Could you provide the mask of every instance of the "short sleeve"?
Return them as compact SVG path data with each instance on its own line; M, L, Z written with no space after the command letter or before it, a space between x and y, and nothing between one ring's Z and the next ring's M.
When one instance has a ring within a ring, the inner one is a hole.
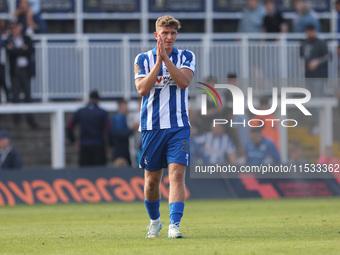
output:
M183 50L180 57L181 57L181 64L180 69L185 68L189 69L193 72L195 72L195 56L193 52L187 50Z
M147 73L148 63L148 58L147 54L143 53L145 54L140 54L136 56L134 64L134 67L135 79L140 78L146 77Z

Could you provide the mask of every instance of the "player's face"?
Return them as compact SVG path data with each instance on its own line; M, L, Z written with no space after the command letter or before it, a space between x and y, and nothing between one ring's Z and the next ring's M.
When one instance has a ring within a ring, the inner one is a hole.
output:
M163 42L165 50L172 49L176 40L177 36L178 33L176 29L171 27L159 27L155 33L155 35L156 39L159 34Z

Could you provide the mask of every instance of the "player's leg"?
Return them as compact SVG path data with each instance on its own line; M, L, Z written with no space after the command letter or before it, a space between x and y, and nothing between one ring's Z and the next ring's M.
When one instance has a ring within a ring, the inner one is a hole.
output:
M169 166L169 185L170 183L169 193L170 223L179 226L181 219L183 215L184 208L185 194L185 173L186 165L175 163L170 163Z
M168 165L169 171L169 182L170 186L169 197L169 202L170 204L178 201L183 202L185 201L185 175L186 165L175 163L171 163Z
M160 214L159 210L160 204L160 183L162 175L162 169L155 171L151 171L145 170L145 175L144 173L145 178L144 191L145 201L144 199L145 204L150 220L150 224L148 227L148 232L146 237L151 238L158 237L158 234L162 226L160 218Z
M185 192L185 169L189 162L189 149L190 131L190 127L183 127L185 128L174 129L172 136L169 140L167 155L168 159L169 181L170 188L169 192L170 226L169 224L168 238L184 238L183 234L179 230L179 226L181 219L183 215L184 208Z
M148 230L147 237L157 237L162 225L160 219L159 207L160 205L160 183L162 175L162 171L161 169L167 166L166 149L166 130L153 130L149 131L142 132L142 155L140 163L140 166L145 169L144 176L145 174L145 185L144 189L145 195L145 205L149 215L150 219L149 232Z
M159 218L159 210L160 190L160 183L162 175L162 170L155 171L151 171L145 170L145 177L144 192L147 209L151 220L155 220L155 219ZM147 203L154 203L157 202L158 204L157 209L152 208L148 208Z

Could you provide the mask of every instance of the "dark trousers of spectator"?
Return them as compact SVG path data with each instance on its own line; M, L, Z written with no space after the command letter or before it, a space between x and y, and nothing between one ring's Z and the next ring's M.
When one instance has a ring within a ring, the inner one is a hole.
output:
M29 104L32 100L31 99L31 80L30 73L28 68L17 68L15 73L16 75L15 76L11 76L11 83L12 91L13 103L19 103L20 101L20 93L23 92L24 94L24 102ZM38 128L38 125L36 123L32 114L26 114L27 122L31 127L32 128ZM14 114L13 117L14 123L17 124L20 122L21 116L20 114Z
M2 93L1 95L2 91L6 94L5 95L6 101L8 101L8 95L9 97L8 89L6 84L5 73L5 66L2 64L0 64L0 104L2 99Z
M129 144L129 137L125 136L112 135L112 140L115 150L114 148L113 155L113 161L114 161L119 158L125 158L129 166L131 166L131 162Z
M308 78L307 81L306 88L310 91L312 100L315 98L324 98L325 96L325 88L327 84L327 78ZM320 111L318 108L312 108L310 111L312 115L314 120L315 126L319 127L320 125L319 121Z
M79 159L79 166L105 166L106 164L106 151L105 146L80 146Z
M13 103L17 103L20 102L20 93L23 92L24 94L24 102L31 102L31 79L28 68L17 68L15 73L16 75L11 77L11 82L13 97Z

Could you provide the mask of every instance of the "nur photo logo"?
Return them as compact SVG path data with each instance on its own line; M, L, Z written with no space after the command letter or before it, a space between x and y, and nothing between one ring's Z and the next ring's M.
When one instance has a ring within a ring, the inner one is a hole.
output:
M297 108L306 116L313 115L307 109L304 104L310 101L311 97L310 91L304 88L292 87L280 87L282 88L273 87L271 96L272 102L270 109L256 109L254 101L255 101L252 87L247 88L246 99L242 90L237 86L229 84L216 84L213 86L201 82L197 82L205 87L196 87L206 93L201 93L201 115L207 115L207 94L211 97L217 107L216 96L221 106L224 106L221 98L216 89L228 89L232 96L232 111L233 115L245 115L245 110L248 110L251 114L259 116L265 116L273 114L278 109L280 109L281 116L287 116L287 105L292 105ZM247 123L245 119L243 122L233 122L233 120L223 119L214 119L213 122L214 126L220 124L230 124L231 128L234 125L247 125L251 127L262 127L266 121L271 122L274 128L275 122L281 122L281 125L285 127L295 127L299 123L294 119L265 119L265 121L258 119L251 119ZM299 97L293 96L291 95L299 95Z
M211 97L216 107L217 105L216 101L212 93L210 92L211 91L214 93L218 99L220 103L221 106L223 106L222 101L219 95L215 89L215 88L210 85L201 82L197 82L197 83L202 85L205 86L206 88L199 87L196 87L199 89L205 92L208 93L206 94L202 94L201 96L202 100L201 114L206 116L207 110L207 94L209 95ZM209 89L211 90L209 92L208 88Z

